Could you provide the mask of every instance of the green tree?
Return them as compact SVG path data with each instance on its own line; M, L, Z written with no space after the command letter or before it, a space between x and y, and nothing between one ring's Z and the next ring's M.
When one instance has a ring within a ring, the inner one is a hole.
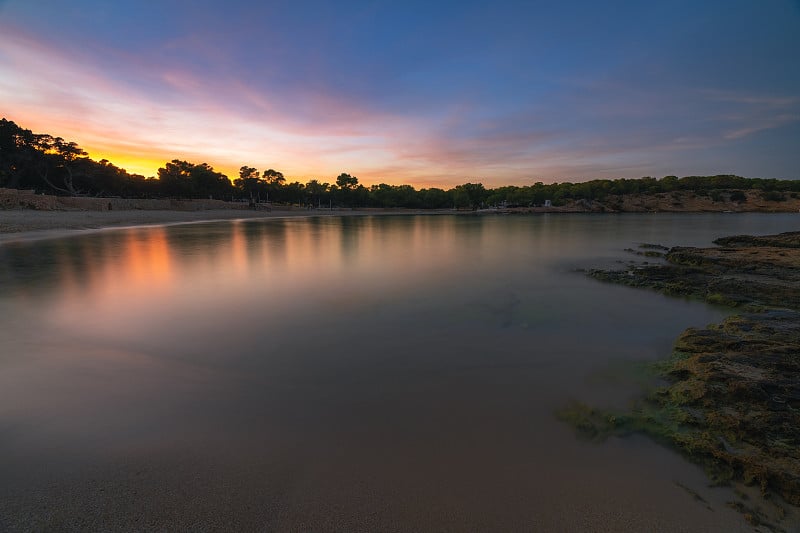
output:
M420 194L423 208L439 209L446 208L451 208L453 205L450 195L444 190L440 188L431 188L427 189L422 189L419 194Z
M478 209L484 202L488 195L487 192L482 183L468 183L457 186L454 191L454 202L457 207L469 207L474 210Z
M745 202L747 201L747 197L745 193L740 190L736 190L730 193L730 200L734 202L740 203Z

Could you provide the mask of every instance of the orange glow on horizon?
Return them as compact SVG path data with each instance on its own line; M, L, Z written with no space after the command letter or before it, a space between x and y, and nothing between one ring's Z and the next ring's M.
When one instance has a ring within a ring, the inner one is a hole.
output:
M91 159L98 161L104 159L131 174L139 174L146 178L157 177L159 168L163 168L167 162L177 159L187 160L192 163L199 164L205 162L210 164L216 171L226 175L232 183L239 175L239 167L224 165L217 166L210 162L193 157L168 156L155 153L151 156L137 156L120 153L112 150L93 150L81 145ZM435 187L445 189L470 181L466 178L460 181L426 180L406 180L396 177L376 178L370 179L369 175L360 174L354 171L343 170L343 172L354 174L359 178L359 184L363 185L368 188L373 185L384 183L392 185L410 185L417 189L430 188ZM303 175L286 175L287 183L297 181L304 184L311 180L316 179L323 183L334 184L337 175L301 174ZM272 167L266 167L257 169L262 171Z
M148 178L157 176L157 170L165 165L167 160L163 160L155 158L139 157L115 153L114 152L89 150L83 147L88 153L88 157L96 161L106 160L118 167L124 169L131 174L138 174Z

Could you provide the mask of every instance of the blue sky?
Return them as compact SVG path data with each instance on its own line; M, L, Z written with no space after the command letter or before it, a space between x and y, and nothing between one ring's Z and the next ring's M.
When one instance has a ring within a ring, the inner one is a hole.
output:
M363 181L445 186L479 179L489 186L600 178L729 173L755 177L800 178L800 3L780 0L707 2L370 2L50 1L0 0L0 114L26 127L75 140L92 154L148 176L173 157L209 163L233 177L240 165L279 169L292 178L329 180L345 170Z

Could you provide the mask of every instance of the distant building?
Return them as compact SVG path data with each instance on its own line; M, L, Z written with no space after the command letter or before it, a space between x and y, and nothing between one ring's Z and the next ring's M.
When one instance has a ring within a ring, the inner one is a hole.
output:
M551 200L547 199L549 200L545 200L544 207L552 207L552 205Z

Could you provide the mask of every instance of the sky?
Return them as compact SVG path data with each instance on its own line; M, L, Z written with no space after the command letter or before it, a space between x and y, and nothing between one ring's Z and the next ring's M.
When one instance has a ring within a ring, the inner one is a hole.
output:
M0 115L25 128L75 141L94 157L150 177L170 159L206 162L235 179L241 166L281 170L290 179L332 181L343 171L359 177L360 182L446 187L473 180L492 186L644 176L734 174L753 177L800 179L800 0L550 2L446 0L362 1L59 0L0 0Z

